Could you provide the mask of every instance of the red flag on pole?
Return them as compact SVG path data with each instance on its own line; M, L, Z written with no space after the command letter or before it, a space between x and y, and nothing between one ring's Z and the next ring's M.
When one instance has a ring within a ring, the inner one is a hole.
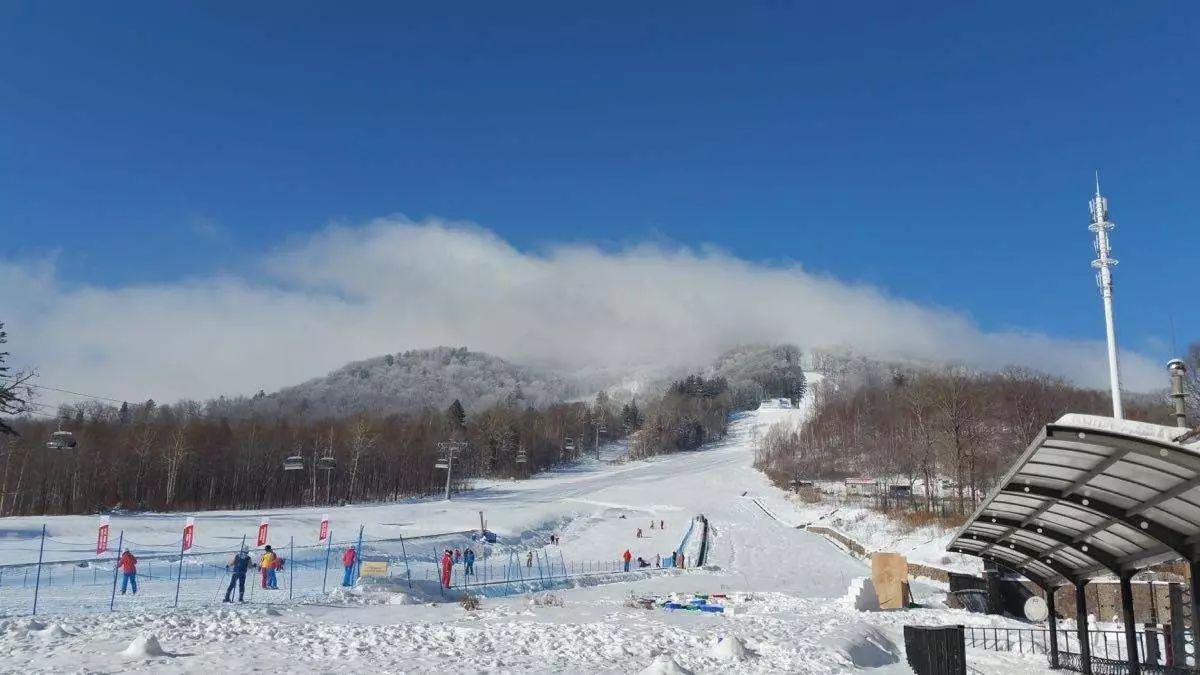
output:
M329 532L329 519L327 514L323 514L319 530L319 543L323 542L327 539Z
M264 517L261 521L258 528L257 541L256 545L260 547L265 545L268 540L269 519Z
M183 533L183 539L182 550L184 551L188 550L192 547L194 536L194 518L188 516Z
M96 550L97 557L108 550L109 527L109 516L102 516L98 530Z

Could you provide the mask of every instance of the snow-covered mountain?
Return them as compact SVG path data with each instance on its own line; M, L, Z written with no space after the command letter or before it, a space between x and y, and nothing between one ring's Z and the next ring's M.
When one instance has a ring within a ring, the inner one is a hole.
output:
M262 394L236 403L258 414L284 413L309 417L343 416L366 412L387 413L406 412L429 407L445 407L458 398L467 409L477 409L503 402L536 406L567 400L586 394L575 381L549 370L516 364L496 356L454 347L438 347L430 349L411 350L350 363L328 374L270 394Z

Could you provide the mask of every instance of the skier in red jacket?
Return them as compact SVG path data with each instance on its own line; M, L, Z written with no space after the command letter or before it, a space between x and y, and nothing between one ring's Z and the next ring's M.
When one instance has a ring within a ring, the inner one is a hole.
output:
M119 558L118 566L122 572L122 582L120 591L124 596L128 586L132 586L132 593L136 595L137 591L136 571L137 560L132 554L130 549L126 549Z
M443 587L447 589L451 588L451 574L453 563L453 553L448 549L446 549L441 560L441 582Z
M624 562L624 571L629 572L630 568L632 556L631 552L627 548L622 555L622 558Z
M355 578L354 571L357 558L357 550L353 547L347 547L343 554L342 559L344 570L344 574L342 586L347 587L353 587Z

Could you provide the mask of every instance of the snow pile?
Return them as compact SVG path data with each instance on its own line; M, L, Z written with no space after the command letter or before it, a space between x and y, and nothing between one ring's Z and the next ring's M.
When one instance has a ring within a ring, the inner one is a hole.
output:
M131 643L121 654L126 657L133 658L149 658L166 656L168 655L162 648L156 636L152 634L141 636L133 640Z
M46 639L58 639L72 636L72 634L68 632L59 623L54 623L47 627L37 630L32 630L39 638Z
M858 611L880 611L879 601L870 577L857 577L852 581L846 594L843 598L843 603Z
M680 665L672 655L663 653L656 657L654 661L646 668L640 671L640 675L693 675L692 671L687 669Z
M857 668L875 668L899 662L899 654L897 646L876 627L863 623L858 623L837 629L822 640L821 645L842 656Z
M739 662L748 659L748 652L743 642L735 636L726 636L718 641L713 647L710 652L711 656L722 661Z

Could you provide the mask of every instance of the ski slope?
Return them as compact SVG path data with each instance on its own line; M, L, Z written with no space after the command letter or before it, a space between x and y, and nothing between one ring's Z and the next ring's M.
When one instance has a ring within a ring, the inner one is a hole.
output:
M321 514L328 512L337 539L362 525L368 537L402 532L406 538L478 528L480 510L501 541L491 552L493 559L530 550L568 560L616 560L627 547L635 556L670 555L697 514L706 514L712 529L706 568L605 577L555 593L562 606L534 606L527 597L485 598L480 611L468 612L419 583L413 592L401 585L341 592L294 602L259 592L251 605L219 605L212 594L189 596L174 610L160 596L118 596L117 611L81 613L77 599L50 594L34 623L15 609L0 621L0 670L190 673L215 669L327 672L366 668L376 672L478 671L483 672L670 672L672 663L694 672L909 672L902 659L902 623L981 623L995 619L933 609L899 613L859 613L845 597L852 581L869 573L865 566L820 537L797 529L789 501L752 467L752 439L776 420L802 418L806 409L765 408L735 417L726 441L698 451L621 464L589 461L519 482L487 481L452 500L353 506L196 514L196 546L215 551L251 539L261 517L269 517L273 544L295 537L313 544ZM94 541L95 517L7 518L0 525L6 531L40 530L43 519L58 544L47 559L70 560L88 552ZM151 552L176 548L183 515L143 514L112 518L112 527ZM627 607L630 596L726 592L741 599L731 614L715 615ZM979 652L973 661L987 672L1039 672L1039 660ZM156 656L132 641L154 635L166 653ZM26 550L0 545L2 561L11 562ZM684 551L693 558L698 544L695 536ZM547 544L550 533L560 534L560 547Z

